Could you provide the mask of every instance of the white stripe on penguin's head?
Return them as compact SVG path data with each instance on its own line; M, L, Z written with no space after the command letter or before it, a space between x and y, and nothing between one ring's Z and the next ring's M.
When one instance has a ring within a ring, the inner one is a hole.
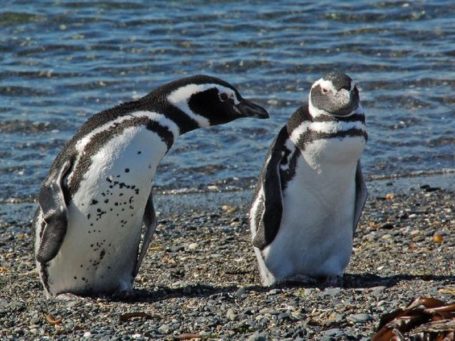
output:
M201 93L210 89L216 89L220 97L220 101L224 101L230 98L236 106L240 101L236 94L234 90L219 84L209 83L205 84L189 84L179 88L173 91L167 96L167 100L172 104L178 108L198 123L200 127L207 127L211 125L209 119L191 110L189 106L189 102L192 96Z

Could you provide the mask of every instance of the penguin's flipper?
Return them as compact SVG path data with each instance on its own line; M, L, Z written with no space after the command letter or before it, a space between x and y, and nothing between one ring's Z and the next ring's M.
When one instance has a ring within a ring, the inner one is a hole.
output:
M146 254L154 232L156 227L156 217L153 204L153 199L151 192L147 201L143 217L144 229L144 233L141 248L138 254L138 257L135 268L133 274L134 278L137 274L142 262Z
M72 161L66 160L54 176L48 178L44 183L40 191L38 200L42 215L45 224L43 229L39 247L36 256L37 261L41 263L46 263L56 256L64 239L67 229L67 208L65 198L66 189L64 180L72 165Z
M367 188L362 173L360 160L357 165L355 180L356 186L355 203L354 214L354 218L353 233L355 233L356 228L358 224L364 207L368 196Z
M284 143L288 137L286 127L283 128L269 149L269 156L263 169L260 181L263 183L262 190L263 194L262 199L256 199L261 201L258 208L259 213L256 226L257 230L253 240L253 245L262 250L274 240L279 230L282 216L283 204L280 166L283 156L283 147Z

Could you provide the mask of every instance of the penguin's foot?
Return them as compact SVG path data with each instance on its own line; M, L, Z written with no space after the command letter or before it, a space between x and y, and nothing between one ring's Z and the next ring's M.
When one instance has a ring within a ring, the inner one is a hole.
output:
M65 301L81 301L86 300L90 297L86 297L82 296L72 293L62 293L55 296L55 299Z
M306 275L301 274L297 275L296 275L284 278L285 279L275 281L272 286L279 286L277 287L286 286L316 286L319 282L317 278Z
M127 289L129 290L118 290L114 292L111 296L112 299L125 300L132 300L136 298L136 296L137 296L135 291L131 289Z
M320 279L321 281L320 283L325 287L343 287L344 283L343 275L337 275L339 276L334 275L336 276L327 276Z
M291 278L288 279L289 282L297 282L302 284L313 285L317 284L318 283L318 279L314 277L302 274L291 277Z
M301 274L295 275L281 280L277 280L270 285L274 287L291 286L312 286L335 287L343 287L344 281L342 276L332 276L314 277L306 275Z

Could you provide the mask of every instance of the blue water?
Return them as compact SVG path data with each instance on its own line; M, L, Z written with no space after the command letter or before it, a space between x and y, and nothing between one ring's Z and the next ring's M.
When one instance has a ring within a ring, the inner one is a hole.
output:
M34 197L54 158L65 142L89 116L101 110L143 95L162 83L192 74L205 73L221 77L236 85L244 96L255 100L267 108L273 117L269 120L244 119L222 126L192 132L180 138L160 166L155 183L161 189L202 188L215 184L232 188L252 185L258 173L269 145L280 127L307 96L310 84L332 68L343 69L359 83L369 131L369 142L363 157L365 172L369 178L424 173L455 171L455 1L320 1L316 2L240 1L126 1L2 1L0 14L0 201L12 198L27 200Z

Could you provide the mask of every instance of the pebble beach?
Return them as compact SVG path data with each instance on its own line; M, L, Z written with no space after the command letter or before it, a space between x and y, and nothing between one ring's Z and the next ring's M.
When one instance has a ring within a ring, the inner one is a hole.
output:
M250 2L234 0L212 1L65 1L45 0L37 1L5 1L0 9L0 66L0 301L0 340L370 340L385 314L407 306L415 297L424 296L455 304L455 114L454 110L455 4L454 0L317 2L274 1ZM236 86L244 96L267 108L271 119L261 122L247 119L182 135L160 165L153 183L158 220L157 231L131 293L121 296L68 300L46 299L35 268L33 252L34 236L31 221L36 208L36 196L54 158L80 126L95 113L141 97L166 82L196 74L207 74L221 78ZM286 283L271 287L261 287L248 224L248 211L253 189L270 143L293 112L306 101L312 83L333 69L346 71L359 86L362 105L365 109L369 140L361 161L370 195L354 239L353 254L342 283L329 287L321 283Z
M156 234L135 283L135 290L126 296L68 300L46 299L34 267L33 252L33 235L30 221L34 204L2 203L2 209L11 213L0 215L0 338L6 340L55 339L138 340L151 339L166 340L369 340L374 333L383 314L405 306L416 297L428 296L452 303L455 299L455 207L453 189L421 184L400 192L390 183L380 191L371 193L355 237L352 258L341 286L330 287L314 284L287 283L272 287L261 287L250 239L247 212L251 192L205 193L180 195L168 194L158 195L159 221Z

